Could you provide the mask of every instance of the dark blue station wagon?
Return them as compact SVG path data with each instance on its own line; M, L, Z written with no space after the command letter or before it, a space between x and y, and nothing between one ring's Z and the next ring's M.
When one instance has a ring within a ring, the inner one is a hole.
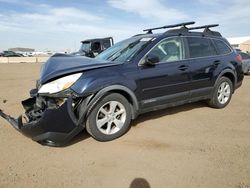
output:
M242 62L241 57L219 33L210 29L219 25L208 25L197 27L188 27L195 22L188 22L179 24L155 28L147 29L145 34L140 34L120 42L109 48L100 54L94 59L83 57L61 54L54 55L43 65L40 78L37 84L37 88L30 91L32 97L22 102L25 110L25 114L16 119L0 111L0 115L9 121L11 125L27 136L40 143L53 146L59 146L66 143L85 128L92 137L100 141L109 141L120 137L129 130L131 121L141 114L147 112L202 100L207 101L208 105L214 108L223 108L228 105L235 90L241 86L244 75L242 69ZM153 34L153 30L170 28L165 33ZM200 29L205 31L194 32Z

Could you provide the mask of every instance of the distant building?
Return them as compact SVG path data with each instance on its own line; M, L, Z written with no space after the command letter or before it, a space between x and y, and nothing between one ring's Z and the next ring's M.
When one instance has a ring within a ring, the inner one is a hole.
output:
M250 39L240 44L240 48L243 52L247 52L250 53Z
M36 49L28 48L17 47L15 48L11 48L7 49L10 51L19 52L34 52L35 50Z
M244 52L250 52L250 36L245 36L247 37L240 37L228 38L229 43L231 44L233 48L238 49L239 49Z

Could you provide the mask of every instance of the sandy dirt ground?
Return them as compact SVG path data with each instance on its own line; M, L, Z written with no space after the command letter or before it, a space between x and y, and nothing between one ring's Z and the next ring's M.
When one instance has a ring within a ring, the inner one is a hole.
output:
M224 109L218 110L207 107L205 103L201 102L145 114L141 116L134 122L132 127L126 135L114 141L105 143L98 142L93 139L85 132L76 137L68 146L59 148L43 146L25 137L14 129L4 120L0 118L0 187L54 187L79 187L126 188L130 187L175 188L183 187L222 188L250 188L250 77L245 77L243 85L233 96L231 103ZM16 116L23 112L20 101L27 98L30 89L34 87L35 81L39 74L40 64L0 64L0 108L11 114Z

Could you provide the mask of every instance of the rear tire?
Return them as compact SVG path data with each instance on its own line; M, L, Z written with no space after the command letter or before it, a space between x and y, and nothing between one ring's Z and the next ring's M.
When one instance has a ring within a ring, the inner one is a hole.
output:
M99 101L92 109L87 118L86 123L86 128L88 133L95 139L99 141L110 141L115 139L121 136L127 132L129 130L130 126L131 118L132 118L130 105L127 99L123 96L119 94L115 93L112 93L107 95L101 99Z
M210 107L217 108L219 109L222 108L226 107L229 103L231 99L233 91L233 85L230 79L226 77L221 77L218 81L214 87L214 89L212 97L208 103Z

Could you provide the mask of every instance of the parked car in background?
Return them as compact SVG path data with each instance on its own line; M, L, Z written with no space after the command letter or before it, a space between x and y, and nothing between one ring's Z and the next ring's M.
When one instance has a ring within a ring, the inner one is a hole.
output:
M102 38L90 39L82 41L81 42L81 46L78 52L74 52L70 54L72 55L85 56L93 58L105 50L110 47L114 44L114 41L112 37L105 37L107 38Z
M240 52L238 53L242 56L243 70L244 74L250 75L250 54L242 52Z
M3 51L3 57L24 57L22 54L11 51Z
M218 109L226 107L229 103L235 90L241 86L244 76L242 69L242 58L230 45L226 39L218 32L209 29L219 25L209 25L197 27L186 27L195 23L193 22L184 23L156 28L146 29L147 33L139 34L117 43L94 58L88 58L63 54L55 54L43 65L39 81L36 88L30 92L32 97L22 102L26 114L15 119L0 110L0 116L8 120L11 125L27 136L40 143L53 146L63 145L79 133L85 128L92 137L99 141L109 141L120 137L129 130L131 121L141 114L152 111L198 101L207 101L209 106ZM161 33L152 33L155 29L173 28ZM193 32L191 31L204 28L204 32Z

